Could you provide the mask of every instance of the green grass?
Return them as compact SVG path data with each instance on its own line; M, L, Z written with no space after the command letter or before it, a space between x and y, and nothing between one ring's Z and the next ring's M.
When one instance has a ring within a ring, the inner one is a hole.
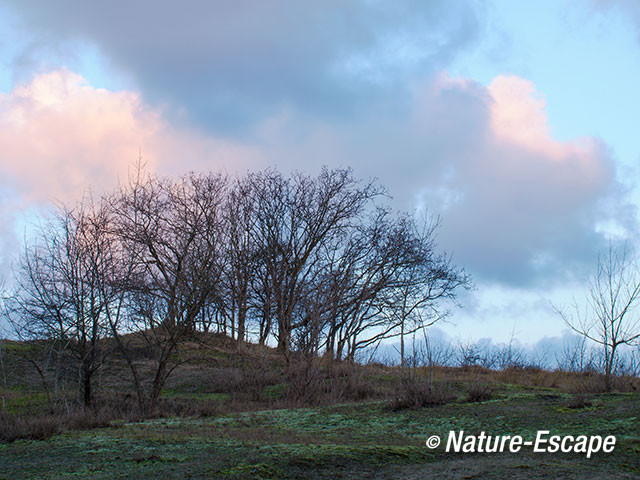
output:
M392 398L405 371L379 366L320 365L324 381L341 386L351 374L354 384L375 387L369 401L308 408L275 408L292 405L283 360L276 353L257 350L253 356L221 341L211 341L212 348L190 347L193 361L175 370L161 396L166 408L159 411L210 416L178 418L162 418L133 423L115 419L108 428L65 432L41 441L20 440L0 446L0 480L73 478L88 479L148 478L269 479L399 478L411 480L434 478L519 478L529 480L539 478L640 478L640 394L589 394L587 408L570 408L573 388L591 379L561 372L494 371L442 368L435 371L435 382L447 384L458 398L452 403L425 409L391 411L381 398ZM450 430L474 434L484 431L489 435L520 435L531 441L540 429L559 435L616 435L618 444L613 454L597 454L588 460L584 455L533 454L529 449L516 454L465 454L445 453L444 446L428 451L424 442L430 435L439 435L445 444ZM39 375L24 357L26 345L7 343L3 354L10 382L0 393L5 399L3 414L36 418L49 415ZM121 359L113 360L102 373L101 400L105 407L127 404L123 397L133 398L127 368ZM492 396L484 402L466 403L469 382L491 383ZM265 373L260 399L241 381L246 370ZM78 393L74 388L75 369L68 370L65 395L72 404ZM343 401L330 395L317 401L322 405ZM432 372L418 368L413 374L425 380ZM33 344L28 353L34 356L42 346ZM47 359L43 349L40 360Z
M214 417L157 419L136 423L122 423L110 428L61 434L44 441L20 441L0 446L0 478L22 479L67 478L234 478L240 479L301 478L440 478L453 468L455 478L640 478L640 397L636 394L591 395L592 407L581 409L565 409L568 396L520 390L504 392L490 401L472 404L459 402L433 408L393 412L382 402L333 405L329 407L273 410L227 414ZM612 454L597 454L590 459L577 455L534 454L527 451L516 454L457 454L444 452L443 445L432 452L423 445L427 437L436 434L444 440L450 430L463 430L468 433L507 434L533 439L539 429L551 430L552 434L616 435L618 444Z
M175 389L164 389L162 395L163 398L191 399L195 400L204 401L216 401L222 403L230 400L230 394L222 393L216 393L186 392Z
M48 402L46 393L39 391L32 391L19 387L13 387L6 389L0 389L0 411L12 414L20 414L32 412L47 412Z

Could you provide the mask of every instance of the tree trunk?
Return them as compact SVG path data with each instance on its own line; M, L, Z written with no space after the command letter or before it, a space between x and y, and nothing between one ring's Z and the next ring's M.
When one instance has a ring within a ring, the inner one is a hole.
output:
M286 355L288 353L289 349L291 334L291 327L284 322L279 322L278 341L278 350L282 353Z
M606 354L605 361L605 388L607 392L611 391L613 387L612 381L613 363L615 359L616 345L612 345L610 353Z
M158 404L159 400L164 385L165 377L166 365L166 361L160 361L156 374L154 378L153 385L146 412L144 413L151 414L155 410Z
M402 368L404 368L405 364L405 360L404 362L405 357L404 353L405 349L404 338L404 319L401 323L400 344L401 367Z
M245 327L246 313L246 309L243 307L238 310L238 321L237 340L238 344L244 343L245 339Z
M91 383L93 373L89 365L83 365L83 401L85 408L90 408L92 405L92 381Z

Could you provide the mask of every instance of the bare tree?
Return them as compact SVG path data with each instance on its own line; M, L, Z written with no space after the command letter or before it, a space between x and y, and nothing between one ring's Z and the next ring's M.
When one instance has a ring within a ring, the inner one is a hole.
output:
M224 238L223 247L225 257L224 274L224 293L221 298L224 315L230 320L231 336L235 336L240 346L246 340L247 326L251 304L251 298L256 280L255 275L258 269L257 249L254 234L255 210L254 193L251 183L243 179L237 179L229 191L224 204L224 227L222 234ZM265 342L266 336L260 338Z
M323 304L326 311L326 354L339 359L352 357L358 349L366 348L387 336L394 327L383 314L390 303L384 300L390 295L394 280L404 261L405 246L399 231L388 218L389 210L379 209L354 228L344 237L343 242L332 249L328 264L328 269L319 282L323 287L313 299ZM371 336L363 336L367 330L371 330Z
M436 236L441 220L437 217L424 217L419 227L415 218L404 218L402 222L407 238L412 257L398 275L399 279L392 298L390 313L399 330L401 366L404 366L405 350L405 336L430 326L449 315L449 311L441 307L444 300L454 300L460 288L468 289L472 287L470 277L464 270L453 265L451 258L445 254L437 252Z
M25 339L48 339L57 359L56 394L62 355L67 351L79 362L80 386L85 407L91 406L93 400L92 381L95 372L102 366L107 350L103 339L108 331L104 315L105 299L102 295L100 261L106 233L104 228L102 207L88 198L74 209L60 207L48 222L39 227L33 245L26 244L19 266L16 280L17 290L8 303L9 317L19 337Z
M167 378L180 363L179 348L183 341L193 336L198 316L216 299L222 270L220 242L221 210L227 183L226 178L220 175L191 175L173 181L152 177L142 180L138 178L111 201L114 218L114 234L119 242L118 251L127 256L128 260L122 264L121 287L126 294L125 316L111 317L111 331L131 370L141 409L151 411L155 408ZM135 352L140 349L140 342L154 363L151 384L147 392L144 387L144 379L134 359Z
M593 365L593 352L589 351L586 337L582 336L575 336L566 341L563 345L562 351L556 355L556 363L560 369L571 372L582 372L595 369Z
M5 345L2 339L6 338L5 328L4 321L7 317L6 302L7 296L4 278L0 277L0 370L2 374L3 385L6 390L7 386L7 375L5 367L4 359Z
M575 301L573 306L574 316L556 308L556 310L571 329L602 347L606 389L610 390L612 386L612 375L615 371L620 345L638 345L640 338L640 317L636 310L640 300L640 275L636 258L625 243L620 249L610 245L606 252L599 254L596 273L590 278L585 306L583 312Z
M429 221L419 229L411 216L403 215L393 219L387 210L380 209L352 234L333 262L324 282L331 294L325 301L329 307L326 347L327 354L335 354L336 358L353 358L358 350L369 348L384 339L399 336L401 340L401 357L404 361L404 337L434 323L447 314L440 303L447 299L454 299L458 288L469 288L470 280L464 271L454 266L446 255L437 254L434 234L438 225L437 221Z
M308 287L307 283L318 272L317 265L319 258L317 252L321 245L348 227L350 221L360 215L370 200L379 195L383 191L371 182L362 186L354 179L350 170L332 170L324 169L316 179L299 173L294 174L291 178L286 178L276 171L267 171L249 176L256 199L254 238L259 250L260 259L264 264L268 278L269 298L264 298L274 306L268 314L273 314L277 323L278 349L286 355L289 351L293 329L304 327L305 318L294 318Z
M54 359L70 352L79 366L84 403L92 404L92 379L112 347L128 365L141 412L148 413L155 409L167 379L179 364L186 361L184 343L212 326L236 339L239 345L255 333L262 345L274 337L288 364L292 350L315 359L323 349L330 358L354 360L356 353L377 345L382 339L410 334L442 318L441 301L455 299L458 287L468 288L469 277L436 250L435 235L438 223L430 219L418 230L413 216L397 215L377 202L385 190L375 183L356 180L349 169L323 170L315 177L297 173L287 177L274 170L252 173L230 184L223 174L187 175L176 180L143 175L141 165L131 181L97 203L89 202L75 209L62 208L50 224L45 225L25 251L16 292L7 311L24 338L49 339Z

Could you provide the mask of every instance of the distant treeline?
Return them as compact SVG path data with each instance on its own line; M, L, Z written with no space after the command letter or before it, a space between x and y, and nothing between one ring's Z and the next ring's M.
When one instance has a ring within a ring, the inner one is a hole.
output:
M396 212L388 206L384 188L374 182L359 181L348 169L324 170L315 178L298 172L288 176L272 169L233 178L217 173L188 175L176 180L147 175L138 169L129 183L100 198L86 197L79 205L59 207L26 243L16 275L15 289L5 301L5 314L21 339L51 339L55 355L72 354L78 361L85 405L92 403L92 378L112 349L127 361L141 408L152 409L156 404L166 380L179 361L178 348L197 331L224 333L239 342L275 343L288 362L292 355L322 355L339 360L353 359L355 354L385 338L406 335L444 316L440 301L454 299L459 288L469 288L469 276L436 248L437 218L425 217L418 221L416 215ZM154 361L152 373L135 360L141 344Z

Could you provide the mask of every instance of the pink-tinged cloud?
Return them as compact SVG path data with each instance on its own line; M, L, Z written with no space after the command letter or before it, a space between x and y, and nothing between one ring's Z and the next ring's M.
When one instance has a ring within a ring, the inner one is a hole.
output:
M73 201L90 188L101 191L115 187L118 181L126 181L128 173L137 160L140 149L148 170L175 173L199 166L216 169L241 167L251 162L255 155L252 150L223 140L212 139L191 131L174 127L164 117L162 111L147 107L136 92L113 92L91 86L81 76L64 69L35 76L30 84L18 86L9 94L0 95L0 171L5 185L9 184L27 203L56 200Z
M553 138L549 130L547 116L545 110L546 104L542 96L536 92L535 86L532 82L516 76L501 76L495 78L488 87L488 91L492 99L490 106L491 120L491 128L497 140L511 143L515 145L540 154L544 158L551 161L564 162L570 161L582 163L576 167L582 169L584 174L591 176L594 180L604 173L593 160L594 153L599 149L598 142L591 138L586 137L578 140L562 142Z
M605 144L598 139L589 137L565 141L558 140L550 133L544 102L532 83L518 77L498 77L487 87L468 79L452 78L443 74L416 85L409 101L395 103L373 102L365 115L342 122L314 122L290 112L278 118L264 132L268 159L307 170L325 162L332 166L351 165L359 177L375 177L388 186L398 205L411 209L417 200L433 213L442 214L440 244L475 275L507 284L522 284L550 278L560 278L567 269L591 264L597 250L607 240L596 226L605 221L633 228L624 195L615 178L615 165Z
M328 121L288 108L260 123L247 143L205 136L196 130L173 126L160 110L147 106L136 92L111 92L90 86L82 78L64 69L35 77L33 81L0 98L0 190L9 184L23 202L55 200L74 201L90 186L95 190L109 189L125 178L141 147L148 168L172 175L189 169L241 171L271 165L313 173L321 165L353 167L358 177L378 177L396 198L396 204L409 209L421 198L431 211L443 215L439 244L474 275L506 283L525 283L556 275L570 264L590 264L604 237L596 228L599 222L618 222L627 205L616 181L614 164L605 145L592 137L560 142L549 131L544 102L532 83L517 77L497 77L488 88L467 79L452 79L445 74L422 82L404 102L375 101L359 115L343 121Z
M0 279L10 279L10 265L19 249L21 234L16 225L27 216L33 217L40 208L56 201L72 205L90 190L95 195L116 188L118 182L126 182L141 152L146 171L174 175L191 170L242 170L251 166L259 156L255 150L232 141L208 137L186 128L175 127L166 119L161 110L146 106L137 92L113 92L91 86L81 76L64 69L36 75L30 83L18 86L10 93L0 95Z
M427 198L437 206L439 199L449 199L443 212L445 225L443 239L455 248L468 264L479 271L492 272L494 277L509 280L518 275L522 281L526 281L525 271L531 278L559 263L569 264L591 258L603 239L596 231L596 223L603 218L614 218L616 213L603 211L604 203L618 201L614 164L605 145L597 139L588 137L569 141L559 141L550 134L544 100L530 81L514 76L499 76L486 88L465 80L441 78L438 87L430 93L430 99L453 96L465 99L460 110L447 112L455 118L464 118L470 111L477 116L474 124L466 126L468 133L452 124L441 135L450 139L457 137L466 144L464 148L456 148L448 155L451 172L429 188ZM440 116L427 105L427 116Z

